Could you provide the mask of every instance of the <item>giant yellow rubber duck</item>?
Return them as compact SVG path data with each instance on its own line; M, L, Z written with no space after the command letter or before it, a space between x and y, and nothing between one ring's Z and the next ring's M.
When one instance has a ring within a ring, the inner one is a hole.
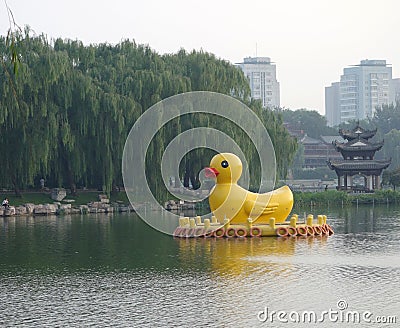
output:
M216 184L211 192L209 199L210 208L217 219L222 225L225 221L225 219L229 219L231 224L245 224L249 222L249 218L253 223L262 224L268 224L270 218L274 217L276 222L284 222L293 208L293 195L290 189L286 185L280 188L267 193L261 194L251 192L239 186L237 183L242 173L242 163L239 157L231 153L221 153L214 156L205 172L207 177L212 177L216 178Z

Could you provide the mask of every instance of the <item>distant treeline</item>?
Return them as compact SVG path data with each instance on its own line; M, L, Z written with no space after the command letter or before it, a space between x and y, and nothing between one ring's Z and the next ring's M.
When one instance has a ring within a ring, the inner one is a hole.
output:
M296 206L312 206L316 205L321 206L338 205L361 204L400 204L400 192L395 190L378 190L374 193L368 193L350 194L343 191L330 190L323 192L294 192L294 198Z
M115 186L122 186L121 159L126 137L137 118L152 105L167 97L188 91L205 90L231 95L246 103L260 118L268 130L276 151L279 178L284 177L292 161L297 145L283 126L281 116L271 111L262 109L259 102L250 102L248 81L240 70L228 62L203 51L180 51L175 54L160 55L146 45L139 45L132 41L123 41L117 45L103 44L85 46L79 41L57 39L49 41L44 35L32 36L28 31L19 36L17 46L19 59L18 73L14 75L12 55L4 37L0 37L0 164L1 170L0 187L18 190L39 186L39 179L44 178L48 187L69 187L73 192L80 186L103 189L108 192ZM254 149L239 128L230 126L228 122L206 120L200 116L189 118L176 119L169 128L157 134L147 154L148 166L159 165L164 147L177 133L198 125L214 127L225 131L234 138L250 158L257 158ZM207 164L212 154L205 149L188 155L180 169L181 174L187 185L190 179L194 187L198 181L197 172ZM158 189L161 178L151 176L149 181L160 198L166 190ZM260 175L254 174L253 183ZM255 160L249 164L258 166Z

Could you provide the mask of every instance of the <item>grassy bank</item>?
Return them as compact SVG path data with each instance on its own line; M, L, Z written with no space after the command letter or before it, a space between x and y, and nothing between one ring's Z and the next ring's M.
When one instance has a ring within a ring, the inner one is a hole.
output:
M368 194L349 194L345 192L341 191L329 190L329 191L313 193L315 192L294 192L294 196L295 204L299 206L319 205L336 204L340 205L361 204L400 204L400 192L391 190L379 190L374 193Z
M50 196L50 192L26 192L22 193L22 197L17 197L11 192L7 193L2 191L0 194L1 200L7 197L11 206L16 206L28 203L32 203L37 205L40 204L52 203L55 202ZM70 200L74 200L73 205L84 205L94 201L98 201L98 195L102 193L98 191L78 191L77 196L68 195L65 199ZM112 193L110 197L110 201L113 202L119 201L125 204L129 204L127 197L125 192L122 191L117 193ZM60 203L68 203L62 201Z

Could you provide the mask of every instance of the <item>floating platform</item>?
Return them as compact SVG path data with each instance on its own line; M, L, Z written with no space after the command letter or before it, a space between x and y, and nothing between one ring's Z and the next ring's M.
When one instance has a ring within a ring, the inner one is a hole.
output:
M293 214L289 220L282 223L276 223L274 218L270 218L269 224L260 224L254 223L249 219L247 224L230 224L227 218L224 223L219 223L214 215L211 219L206 219L202 222L200 215L194 218L184 217L179 218L179 225L174 232L172 236L182 238L198 238L203 237L208 238L212 237L219 238L232 238L261 237L271 237L320 236L325 235L329 236L334 234L333 228L327 223L327 215L318 215L316 221L311 213L301 222L297 214Z

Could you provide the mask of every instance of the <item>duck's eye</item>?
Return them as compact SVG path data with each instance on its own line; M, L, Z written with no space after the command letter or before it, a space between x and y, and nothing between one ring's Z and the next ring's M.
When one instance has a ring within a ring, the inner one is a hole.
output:
M221 166L224 168L227 168L229 165L229 163L225 160L221 162Z

